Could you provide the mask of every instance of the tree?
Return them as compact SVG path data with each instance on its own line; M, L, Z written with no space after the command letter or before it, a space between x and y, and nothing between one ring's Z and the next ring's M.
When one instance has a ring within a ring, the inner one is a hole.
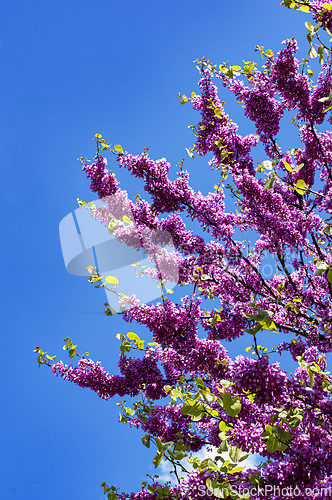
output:
M118 279L112 276L101 277L97 269L91 268L90 281L117 294L124 322L145 325L152 334L152 342L147 344L134 333L120 334L120 375L111 375L86 355L79 355L71 339L65 339L70 358L80 357L76 366L58 362L37 347L39 365L47 363L55 374L82 387L89 387L103 399L128 395L136 399L130 407L123 406L120 419L144 430L143 446L156 446L155 467L165 458L173 464L178 484L143 483L141 492L126 495L103 483L104 492L109 499L228 498L321 498L331 495L332 465L332 380L327 370L326 353L331 352L332 240L332 133L322 127L332 108L332 74L331 70L332 2L319 0L283 0L284 6L312 14L315 24L307 23L310 59L318 57L321 68L316 81L308 59L301 62L296 59L297 45L295 38L284 41L278 54L256 47L264 60L262 70L252 61L242 67L222 64L218 67L205 58L196 61L200 74L200 94L180 95L182 104L189 102L202 116L194 128L195 142L188 156L213 154L209 166L220 173L220 180L206 197L190 188L188 173L180 162L177 180L168 179L169 164L163 159L153 162L146 149L140 157L129 154L119 145L112 147L97 133L95 137L97 153L92 163L81 160L83 170L91 180L91 188L105 203L104 208L87 206L119 241L135 248L142 246L156 268L140 271L160 281L161 297L155 304L141 304L135 295L129 297L117 291ZM106 150L112 151L119 165L144 181L151 204L138 197L133 203L120 188L103 155ZM256 132L243 137L225 112L213 79L233 93L256 128ZM294 120L302 147L282 151L277 138L281 118L286 110L297 111ZM252 341L248 356L229 357L222 342L247 334ZM258 343L264 330L287 333L290 341L275 346L271 353ZM293 375L287 374L273 358L274 353L289 352L299 366ZM268 280L262 271L262 258L266 251L276 260L277 272ZM211 242L187 229L183 219L186 215L197 221L204 232L213 236ZM177 282L185 292L180 304L171 301L167 281ZM243 469L241 463L249 453L258 453L264 461L255 468ZM260 142L268 158L254 167L252 150ZM201 461L194 454L207 445L216 447L219 453ZM236 201L236 212L226 212L226 193ZM110 316L116 311L105 303L105 313ZM136 356L131 356L133 350L140 351ZM188 471L185 480L179 476Z

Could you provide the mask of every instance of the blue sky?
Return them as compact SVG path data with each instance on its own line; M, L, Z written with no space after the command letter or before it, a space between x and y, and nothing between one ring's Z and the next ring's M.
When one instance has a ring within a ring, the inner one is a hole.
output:
M153 1L74 0L51 2L17 0L3 4L0 30L1 98L0 143L2 202L2 324L1 445L2 455L0 471L1 499L52 500L65 499L98 500L102 497L100 483L105 481L130 491L139 489L146 473L154 473L151 464L153 453L140 444L140 432L118 423L118 408L114 402L100 400L92 391L80 389L57 378L45 366L39 370L33 350L37 345L64 360L63 338L68 336L112 373L117 373L119 346L114 334L130 330L118 315L110 318L98 313L103 311L104 293L81 278L66 273L60 246L59 222L77 207L76 196L87 201L94 199L77 159L81 156L92 158L94 152L93 135L98 132L113 144L119 143L128 151L138 155L146 145L153 160L165 156L173 166L171 174L175 176L175 164L186 156L184 167L189 170L193 187L207 194L219 177L207 168L207 159L190 159L184 150L194 142L188 126L197 122L200 116L189 107L179 105L178 93L197 91L198 73L192 61L204 55L217 64L228 60L233 64L241 64L243 60L260 60L254 48L257 43L277 52L283 39L297 35L304 56L307 52L304 23L309 18L280 7L279 0L226 2L222 0L157 2ZM222 93L226 109L244 134L254 130L232 97ZM113 157L109 164L131 197L143 192L142 184L117 168ZM285 147L296 146L294 128L280 137ZM240 351L251 342L247 338Z

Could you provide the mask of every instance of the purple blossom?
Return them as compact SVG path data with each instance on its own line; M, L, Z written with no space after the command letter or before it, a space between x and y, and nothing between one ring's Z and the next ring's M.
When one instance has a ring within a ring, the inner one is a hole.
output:
M107 161L105 157L97 155L94 159L94 164L87 163L83 165L82 170L86 172L87 177L91 179L90 190L97 193L99 198L103 198L110 195L114 194L116 192L118 183L114 175L112 174L106 169Z

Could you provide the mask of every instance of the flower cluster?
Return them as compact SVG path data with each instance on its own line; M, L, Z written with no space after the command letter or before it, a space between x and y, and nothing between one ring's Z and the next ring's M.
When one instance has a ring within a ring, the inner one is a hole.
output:
M109 172L106 167L107 165L107 161L105 157L98 155L94 157L94 161L92 164L88 163L84 164L82 168L83 171L86 172L87 177L91 179L91 183L90 187L93 192L97 193L99 198L103 198L113 194L117 191L118 183L114 175Z

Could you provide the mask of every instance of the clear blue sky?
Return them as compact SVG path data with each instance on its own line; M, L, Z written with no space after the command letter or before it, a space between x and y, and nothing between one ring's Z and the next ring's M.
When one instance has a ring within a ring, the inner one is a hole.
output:
M204 55L218 64L228 59L233 64L241 64L243 60L260 60L253 47L258 43L277 52L283 39L297 35L305 56L307 50L304 23L308 18L280 7L279 0L227 2L223 0L143 1L86 0L18 1L3 3L0 24L0 88L1 92L0 133L2 232L1 258L2 298L1 429L0 500L101 500L101 481L123 486L127 491L139 489L146 473L151 471L152 452L140 445L140 432L118 423L118 409L114 402L101 400L93 393L57 379L46 367L38 368L33 350L37 345L65 360L63 338L68 336L112 373L117 373L119 346L114 334L129 329L118 316L108 318L101 314L83 314L103 310L104 294L83 279L67 274L62 258L58 229L61 219L77 207L76 196L86 201L94 199L77 160L78 156L93 157L94 151L93 135L98 131L112 144L119 143L128 151L138 155L147 145L154 160L164 156L174 165L186 156L185 148L193 144L193 136L187 125L196 123L199 117L188 105L181 106L177 97L180 90L188 95L197 89L198 73L192 61ZM185 158L185 166L190 172L193 187L207 194L219 176L209 172L206 159ZM243 133L254 130L232 97L221 93L232 119L240 122ZM114 159L110 158L110 165L132 197L142 192L142 185L124 172L118 173ZM289 135L281 137L287 147L294 146Z

